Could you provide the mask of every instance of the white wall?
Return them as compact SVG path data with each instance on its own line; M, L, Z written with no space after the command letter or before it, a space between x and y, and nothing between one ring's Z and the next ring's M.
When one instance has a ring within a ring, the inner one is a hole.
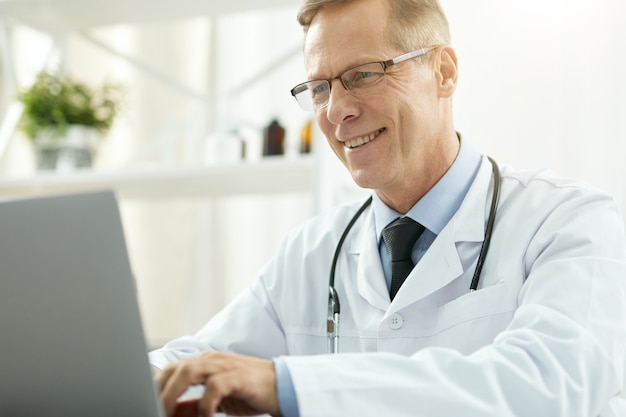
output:
M455 114L458 128L485 151L504 163L509 163L520 168L549 167L561 174L585 180L613 194L624 209L626 205L626 120L626 59L623 53L626 49L626 2L619 0L601 0L594 2L579 0L474 0L470 2L458 0L443 0L453 32L453 43L459 55L461 76L455 103Z

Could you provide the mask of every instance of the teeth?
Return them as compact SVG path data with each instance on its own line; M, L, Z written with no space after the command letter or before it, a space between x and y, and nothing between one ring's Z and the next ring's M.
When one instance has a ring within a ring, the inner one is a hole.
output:
M353 148L356 147L361 146L369 142L375 138L380 134L382 130L351 140L347 141L344 142L344 145L349 148Z

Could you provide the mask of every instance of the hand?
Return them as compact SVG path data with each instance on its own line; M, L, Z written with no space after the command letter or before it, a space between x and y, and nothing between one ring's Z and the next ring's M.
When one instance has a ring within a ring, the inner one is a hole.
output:
M279 412L276 388L276 376L273 362L269 360L218 352L205 352L197 357L172 364L165 368L157 378L166 415L180 417L201 415L211 417L217 411L233 415L249 416L267 413L278 417ZM205 392L200 399L177 404L178 399L191 385L205 385Z

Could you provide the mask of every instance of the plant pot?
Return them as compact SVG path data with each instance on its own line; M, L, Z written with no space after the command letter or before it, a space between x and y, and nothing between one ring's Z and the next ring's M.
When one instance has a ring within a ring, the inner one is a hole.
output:
M100 135L96 129L80 125L70 125L64 135L60 137L52 130L43 132L36 138L37 168L40 171L48 171L67 172L91 167Z

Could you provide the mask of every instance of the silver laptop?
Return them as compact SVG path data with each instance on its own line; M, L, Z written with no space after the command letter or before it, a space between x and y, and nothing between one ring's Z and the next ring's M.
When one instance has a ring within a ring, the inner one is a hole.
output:
M144 336L117 203L113 192L101 192L76 195L0 202L0 416L23 417L50 416L57 417L160 417L162 413L148 363L146 342Z

